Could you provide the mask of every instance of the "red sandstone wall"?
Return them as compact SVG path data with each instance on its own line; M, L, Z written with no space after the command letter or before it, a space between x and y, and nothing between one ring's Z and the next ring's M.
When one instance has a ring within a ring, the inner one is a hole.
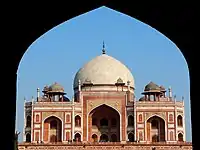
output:
M89 146L89 145L84 147L83 145L76 145L78 146L68 145L57 146L53 145L52 146L48 145L40 145L26 146L26 148L25 149L25 145L21 145L17 148L20 150L36 150L34 149L41 150L65 150L69 149L78 150L82 149L87 150L99 150L108 149L117 150L115 149L122 150L152 150L153 147L155 147L155 150L192 150L192 146L190 145L185 145L181 147L179 145L175 146L167 146L165 145L159 146L145 145L147 146L141 145L124 145L126 146L121 145L111 146L112 145L107 146L103 146L99 145Z

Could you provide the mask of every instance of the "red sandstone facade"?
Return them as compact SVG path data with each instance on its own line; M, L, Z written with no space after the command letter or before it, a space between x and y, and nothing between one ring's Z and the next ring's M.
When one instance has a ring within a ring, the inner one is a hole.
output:
M78 73L74 82L79 82L74 84L74 97L71 101L66 97L62 86L55 82L53 85L44 87L42 96L39 95L40 91L37 91L37 99L30 102L25 102L24 141L30 145L28 146L38 145L38 146L58 143L62 145L70 144L73 141L84 143L97 143L112 142L124 144L134 142L146 144L157 143L174 143L172 144L184 143L186 135L185 128L184 101L177 101L172 96L171 88L169 88L168 97L164 87L156 85L155 83L151 82L145 86L143 93L144 96L137 101L134 94L134 83L130 84L131 77L124 77L122 71L122 77L120 77L120 72L115 74L119 78L111 79L115 76L114 71L110 71L111 77L107 78L109 74L105 77L108 83L103 82L102 75L96 78L92 76L90 70L85 69L84 72ZM97 58L100 63L102 58L103 61L110 60L110 56L103 54ZM22 144L18 146L23 150L25 145ZM83 80L84 76L88 76L87 80ZM100 65L99 69L103 72ZM113 84L109 82L112 80ZM97 74L95 71L94 76ZM137 149L143 149L137 147ZM91 66L96 66L92 64Z

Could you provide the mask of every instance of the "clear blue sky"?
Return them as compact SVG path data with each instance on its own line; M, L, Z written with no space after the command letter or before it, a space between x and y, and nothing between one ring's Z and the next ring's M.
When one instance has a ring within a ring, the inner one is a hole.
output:
M107 54L119 60L129 67L135 79L136 91L135 89L136 97L139 99L143 90L145 85L152 81L167 88L171 86L174 93L180 101L183 95L185 98L185 103L186 129L187 133L186 137L187 141L191 141L190 96L189 74L186 61L182 54L176 45L166 37L151 27L129 16L105 7L102 7L81 15L67 21L55 27L43 35L31 44L21 60L18 70L17 112L17 130L21 132L19 139L19 141L22 141L23 124L24 114L24 97L30 101L32 96L36 97L36 90L39 86L40 90L45 86L57 82L64 86L66 92L69 98L71 98L73 94L72 86L74 77L79 68L96 56L101 54L103 39L105 42L106 50Z

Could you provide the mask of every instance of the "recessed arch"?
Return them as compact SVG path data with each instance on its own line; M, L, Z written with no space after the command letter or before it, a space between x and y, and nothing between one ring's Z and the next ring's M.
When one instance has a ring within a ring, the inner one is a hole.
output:
M39 114L36 114L35 118L36 117L35 119L37 123L38 122L40 121L39 118Z
M74 135L77 133L81 135L82 135L80 131L75 131Z
M110 141L113 142L117 142L117 135L116 134L112 134L110 138Z
M135 141L134 137L134 133L133 132L129 132L128 135L128 141L130 142L134 142Z
M31 120L32 120L30 115L27 115L26 118L26 127L31 127Z
M97 134L93 134L92 136L93 142L98 142L98 138Z
M100 104L96 106L89 111L87 115L87 119L88 118L90 113L94 111L95 109L104 105L109 107L115 110L119 115L119 119L120 129L121 129L122 125L121 127L121 112L120 114L119 110L112 106L108 104L104 103L105 104ZM120 133L119 140L123 139L122 138L122 135L121 130L119 132L120 132L119 135ZM88 132L88 124L87 126L87 130ZM88 133L87 132L87 137L88 137Z
M44 119L43 118L42 129L42 139L43 139L42 141L54 143L57 142L61 142L63 138L62 139L63 135L63 131L62 133L63 126L63 122L60 118L55 116L56 115L51 115L49 116Z
M74 118L75 122L75 127L81 127L81 119L80 115L76 115Z
M165 120L160 117L156 116L158 115L153 115L153 116L148 118L146 122L146 131L147 141L156 142L164 142L166 139L166 124Z
M91 138L92 134L95 134L92 132L94 128L95 129L95 133L99 132L98 133L100 138L100 141L105 141L111 140L111 136L113 135L113 141L120 141L121 134L120 127L121 125L120 120L120 116L118 112L116 110L109 106L105 104L102 104L100 105L91 111L90 112L88 116L88 126L93 128L88 128L88 132L89 140L93 140ZM92 125L92 121L94 117L95 118L97 123L95 124L97 125ZM104 135L105 137L104 133L105 134L108 136L108 140L105 140ZM109 131L105 133L104 130L108 130ZM116 136L115 138L113 134L117 135ZM105 113L102 113L103 112ZM107 115L108 114L110 115ZM103 140L102 139L103 137Z
M170 140L171 141L175 140L174 139L174 132L172 131L170 131L170 136L169 134Z
M173 122L174 119L172 118L174 117L173 114L169 114L169 122Z
M52 114L47 116L41 121L43 122L50 117L54 117L57 118L63 122L63 119L58 116L54 114Z
M121 117L121 112L120 114L119 110L112 106L108 104L104 103L105 104L100 104L91 109L89 113L88 111L88 115L94 110L98 107L105 105L112 108L113 109L118 112L118 113Z
M100 142L108 142L109 140L109 138L107 134L102 134L100 137Z
M31 134L30 133L26 133L26 142L31 142Z
M157 114L153 114L151 115L148 117L147 117L145 122L151 118L155 116L156 117L158 117L162 119L166 122L166 119L163 117Z
M181 133L178 133L178 140L179 142L183 142L184 141L183 138L183 133L179 132Z
M74 137L75 141L80 142L81 142L81 134L77 132L78 133L75 133Z
M183 116L182 115L178 115L177 118L177 125L180 127L184 126L183 125Z
M128 127L132 126L133 128L134 124L134 119L133 115L129 115L128 118Z

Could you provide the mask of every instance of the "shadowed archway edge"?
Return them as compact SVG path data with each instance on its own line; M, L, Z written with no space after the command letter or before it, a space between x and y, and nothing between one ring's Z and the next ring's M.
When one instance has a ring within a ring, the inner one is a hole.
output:
M156 5L152 3L148 4L130 4L124 1L118 2L114 1L105 3L89 2L91 3L81 2L77 3L72 1L68 4L54 2L52 6L48 5L41 5L41 3L34 2L34 3L18 2L11 7L4 5L7 10L3 13L5 17L2 18L4 22L2 30L7 32L1 34L4 40L0 46L5 47L2 58L8 58L2 62L2 71L7 73L2 73L3 77L2 77L7 83L3 91L5 98L3 98L2 105L10 106L6 108L6 114L3 119L8 123L2 124L2 128L8 129L7 134L8 138L4 138L6 142L2 141L1 143L6 146L6 149L13 149L14 143L13 139L15 135L15 122L16 100L16 91L17 71L19 63L23 55L29 46L39 37L50 29L68 20L81 14L97 8L103 5L121 12L133 17L151 26L166 36L176 44L182 52L186 59L189 66L190 74L191 99L195 100L191 102L192 112L191 116L192 118L192 125L193 143L197 145L196 139L194 138L197 133L198 129L195 125L198 120L194 113L198 111L198 105L196 99L198 99L194 87L196 83L194 77L194 72L199 70L193 70L195 64L191 60L197 60L197 53L195 50L194 34L196 32L194 20L195 8L189 5L189 1L186 6L181 6L183 2L176 5L171 4L166 7Z

